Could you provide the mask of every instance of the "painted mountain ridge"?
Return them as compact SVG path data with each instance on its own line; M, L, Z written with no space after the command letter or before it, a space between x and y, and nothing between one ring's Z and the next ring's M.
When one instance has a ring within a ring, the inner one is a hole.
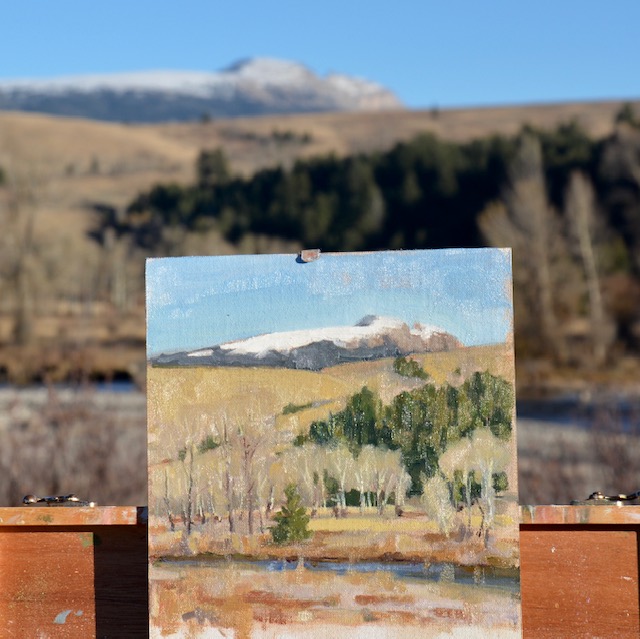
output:
M345 326L265 334L193 351L159 355L151 359L152 365L179 366L202 366L279 367L309 370L318 370L344 363L379 359L421 353L452 350L464 346L456 337L438 327L415 324L412 328L400 319L370 315L365 317L354 326Z
M204 117L234 117L271 114L314 112L402 109L403 105L392 92L380 85L364 79L341 74L317 75L302 64L270 58L254 58L241 61L219 72L175 71L155 71L76 76L46 79L0 80L0 109L28 111L101 120L147 123L169 121L191 121Z

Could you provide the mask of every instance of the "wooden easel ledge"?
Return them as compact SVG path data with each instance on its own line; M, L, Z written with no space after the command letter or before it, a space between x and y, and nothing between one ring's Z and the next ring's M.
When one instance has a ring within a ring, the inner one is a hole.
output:
M121 639L148 636L147 543L147 509L143 507L24 507L0 509L0 636L7 639L45 636L49 638L84 639L93 637ZM524 638L547 639L610 637L636 639L640 636L639 565L640 505L601 504L568 506L522 506L520 530L523 634Z

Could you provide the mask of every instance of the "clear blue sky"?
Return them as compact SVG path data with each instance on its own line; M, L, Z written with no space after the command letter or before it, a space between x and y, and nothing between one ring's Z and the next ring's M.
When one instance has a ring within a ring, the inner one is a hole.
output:
M409 107L460 106L640 97L640 39L640 1L604 2L600 0L539 0L535 2L458 0L451 2L420 0L379 1L331 0L308 2L297 0L180 0L112 0L100 3L76 0L38 1L4 3L0 20L0 78L48 77L61 75L158 69L218 70L243 57L266 56L301 61L319 74L335 71L365 77L392 89Z
M512 328L510 252L498 249L450 250L429 251L392 251L369 254L361 253L324 254L316 261L306 264L297 263L294 255L163 258L147 262L147 355L202 348L237 339L278 331L353 325L368 315L389 316L404 320L410 326L417 322L439 327L455 335L467 346L504 342Z

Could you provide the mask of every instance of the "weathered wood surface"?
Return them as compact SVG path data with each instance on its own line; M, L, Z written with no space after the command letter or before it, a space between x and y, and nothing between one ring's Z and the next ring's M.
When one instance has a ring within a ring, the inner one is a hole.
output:
M28 506L15 508L0 508L0 532L4 527L19 526L97 526L130 525L146 524L146 508L138 507L88 507L66 506Z
M148 635L147 549L146 510L139 508L24 507L0 509L0 637L33 638L143 637ZM540 639L637 638L640 634L638 556L640 525L640 506L599 505L595 506L549 506L521 507L521 574L523 617L523 637Z
M148 635L147 556L146 509L134 508L25 507L21 508L0 508L0 637L11 639L70 639L143 637Z

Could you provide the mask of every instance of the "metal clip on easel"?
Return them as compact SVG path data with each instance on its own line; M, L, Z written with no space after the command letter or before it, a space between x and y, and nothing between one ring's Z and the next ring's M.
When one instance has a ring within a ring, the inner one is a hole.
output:
M30 494L23 497L22 503L26 506L62 506L91 507L95 507L96 503L92 501L85 501L81 500L74 494L55 496L38 497L34 495Z
M587 499L582 501L576 500L572 501L570 505L612 505L610 504L620 505L640 499L640 490L630 494L604 495L601 491L596 491L590 495Z

